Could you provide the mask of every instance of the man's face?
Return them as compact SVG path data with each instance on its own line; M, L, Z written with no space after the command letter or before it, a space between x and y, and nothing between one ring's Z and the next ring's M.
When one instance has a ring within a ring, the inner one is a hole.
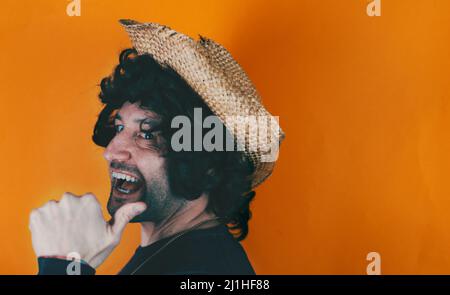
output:
M107 207L111 216L124 204L132 202L142 201L147 204L147 210L132 220L132 222L139 222L146 221L159 222L186 202L172 195L168 182L166 166L166 160L162 155L165 149L162 137L157 131L153 131L159 124L161 120L155 113L140 108L138 103L133 104L126 102L119 110L115 118L116 134L105 149L104 156L108 162L111 181L111 192Z

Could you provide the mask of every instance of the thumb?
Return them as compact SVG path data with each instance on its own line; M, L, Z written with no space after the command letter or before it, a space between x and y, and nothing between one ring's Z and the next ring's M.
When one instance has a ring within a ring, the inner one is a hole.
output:
M145 203L141 202L137 202L133 203L129 203L124 205L118 209L114 216L114 222L112 225L112 229L113 235L120 239L121 236L127 224L136 216L140 214L145 211L147 207Z

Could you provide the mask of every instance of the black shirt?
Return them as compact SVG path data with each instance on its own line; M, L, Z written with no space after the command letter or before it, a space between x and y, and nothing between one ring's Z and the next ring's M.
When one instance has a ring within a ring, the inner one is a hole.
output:
M198 229L186 233L165 246L172 237L168 237L160 240L146 247L138 247L131 259L119 273L119 275L140 274L140 275L155 274L181 275L200 274L235 274L250 275L255 274L246 254L240 243L236 241L228 231L226 226L222 224L206 229ZM68 261L50 258L39 258L39 274L65 274ZM87 265L82 263L81 274L94 274L95 270Z

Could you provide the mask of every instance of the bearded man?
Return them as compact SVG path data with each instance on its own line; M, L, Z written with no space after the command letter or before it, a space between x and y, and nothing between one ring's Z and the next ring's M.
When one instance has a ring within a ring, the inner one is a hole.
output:
M278 153L278 146L284 136L277 122L263 106L255 88L239 65L223 47L211 40L204 38L196 41L167 27L152 23L140 23L130 20L121 20L133 43L133 48L123 50L113 74L101 80L99 97L104 106L94 127L93 142L105 148L104 156L109 165L111 188L107 209L112 218L108 222L103 219L101 206L92 193L81 196L65 193L59 201L50 201L42 207L31 212L30 219L33 248L38 258L39 274L67 274L71 272L71 259L75 257L81 274L95 274L95 269L104 262L121 240L122 232L128 223L141 223L141 242L135 253L118 274L256 274L240 243L249 233L250 204L255 195L254 188L265 180L272 172ZM203 130L200 135L193 133L195 138L175 136L182 124L184 130ZM199 112L205 117L212 118L207 124L196 117ZM214 124L214 134L206 141L207 131L211 132ZM194 144L199 135L202 146Z

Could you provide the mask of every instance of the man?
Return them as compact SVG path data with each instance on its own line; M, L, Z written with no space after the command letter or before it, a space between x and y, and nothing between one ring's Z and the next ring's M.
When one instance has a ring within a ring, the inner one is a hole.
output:
M141 243L134 255L118 274L254 274L254 270L239 242L247 236L251 202L255 195L253 189L271 174L278 152L279 143L284 136L277 123L262 105L254 87L243 71L224 48L210 40L203 38L197 42L164 26L152 23L143 24L129 20L122 20L135 48L125 50L120 54L119 63L112 75L102 80L100 98L104 105L94 129L93 141L105 149L104 156L110 166L111 190L107 208L112 218L108 223L103 219L100 205L91 193L78 197L66 192L59 202L51 201L31 213L30 220L33 247L38 259L40 274L71 274L72 257L80 261L80 274L93 274L119 243L124 229L129 222L139 222L141 226Z

